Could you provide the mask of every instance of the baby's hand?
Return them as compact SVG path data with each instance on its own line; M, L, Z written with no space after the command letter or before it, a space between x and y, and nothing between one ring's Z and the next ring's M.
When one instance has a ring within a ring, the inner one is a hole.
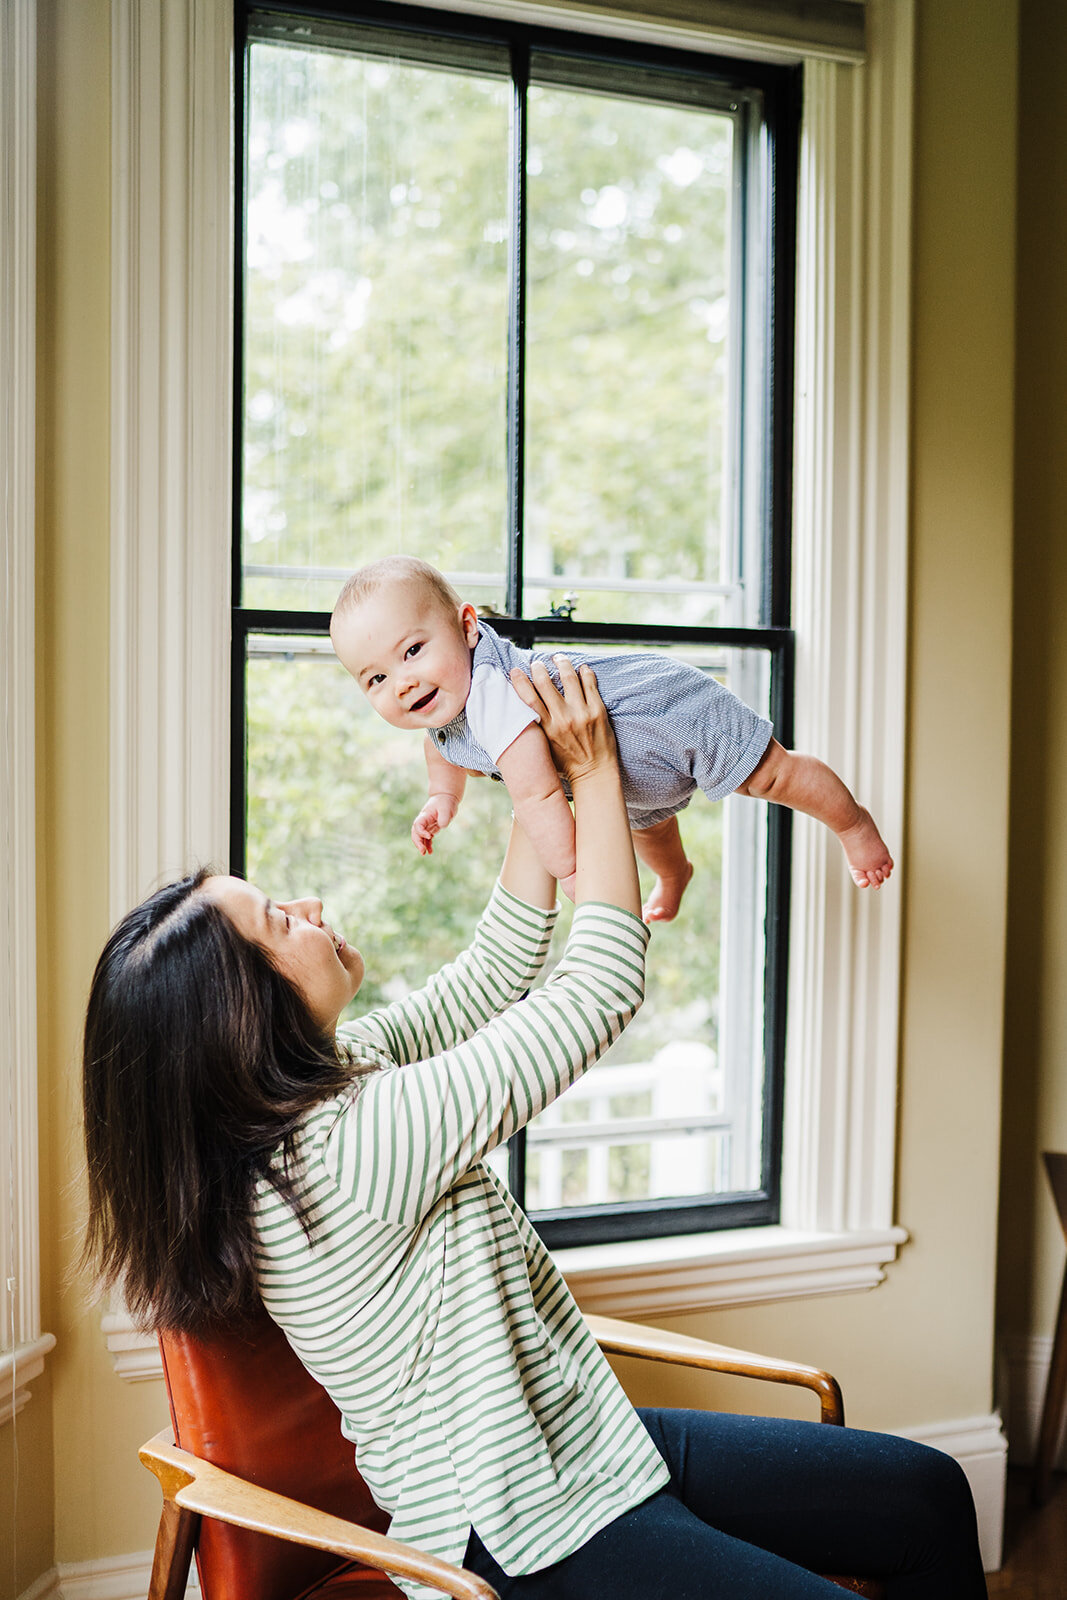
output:
M432 854L432 840L437 833L447 827L453 818L457 809L457 802L453 796L441 794L431 795L412 825L411 834L413 842L420 855Z

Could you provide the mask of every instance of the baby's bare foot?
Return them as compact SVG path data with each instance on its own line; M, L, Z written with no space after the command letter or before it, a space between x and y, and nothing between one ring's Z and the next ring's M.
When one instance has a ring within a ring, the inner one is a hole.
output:
M642 908L642 919L647 923L673 920L678 912L683 895L693 875L692 863L685 861L685 871L678 874L659 876L647 901Z
M858 887L879 888L890 876L894 863L869 812L860 807L861 817L855 824L838 835L848 862L852 878Z

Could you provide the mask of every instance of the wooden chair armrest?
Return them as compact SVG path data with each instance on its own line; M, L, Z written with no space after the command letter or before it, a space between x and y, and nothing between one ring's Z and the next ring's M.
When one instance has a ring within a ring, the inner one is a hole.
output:
M139 1452L142 1463L158 1477L166 1501L171 1501L182 1511L207 1516L229 1524L337 1554L388 1574L416 1580L458 1600L500 1600L495 1590L481 1578L425 1552L241 1479L175 1446L170 1430L165 1430L147 1442Z
M589 1314L585 1320L604 1352L655 1360L808 1388L817 1394L820 1404L820 1421L838 1425L844 1424L843 1398L837 1382L829 1373L801 1364L755 1354L660 1329Z

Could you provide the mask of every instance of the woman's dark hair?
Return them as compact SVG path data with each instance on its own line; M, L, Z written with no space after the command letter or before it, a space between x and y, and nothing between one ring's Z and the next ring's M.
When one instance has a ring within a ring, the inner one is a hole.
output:
M288 1201L309 1235L312 1222L300 1197L294 1158L295 1133L310 1107L349 1084L353 1071L331 1034L315 1023L302 997L259 948L247 940L202 888L209 871L202 870L153 894L114 929L97 964L89 997L84 1040L83 1096L89 1211L82 1264L98 1269L104 1285L120 1283L129 1309L145 1327L201 1331L249 1312L257 1297L252 1210L255 1182L264 1178Z

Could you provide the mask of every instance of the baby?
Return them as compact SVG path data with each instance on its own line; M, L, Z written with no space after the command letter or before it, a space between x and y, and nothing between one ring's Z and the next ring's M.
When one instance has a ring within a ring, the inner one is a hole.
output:
M462 798L468 771L490 774L506 783L515 813L546 867L569 893L575 869L573 816L535 712L527 706L512 684L539 657L552 667L547 653L524 651L497 634L433 567L412 557L389 557L363 567L347 580L333 612L330 632L335 653L382 718L395 727L424 730L430 796L412 825L412 838L421 854L431 854L434 835L450 824ZM771 726L708 674L664 655L633 652L593 656L570 647L565 654L576 664L590 662L612 720L635 849L657 880L642 912L647 923L674 919L693 870L685 854L676 816L699 786L713 801L733 792L773 801L809 813L837 834L857 886L879 888L894 865L871 816L830 768L813 757L788 751L772 737Z

